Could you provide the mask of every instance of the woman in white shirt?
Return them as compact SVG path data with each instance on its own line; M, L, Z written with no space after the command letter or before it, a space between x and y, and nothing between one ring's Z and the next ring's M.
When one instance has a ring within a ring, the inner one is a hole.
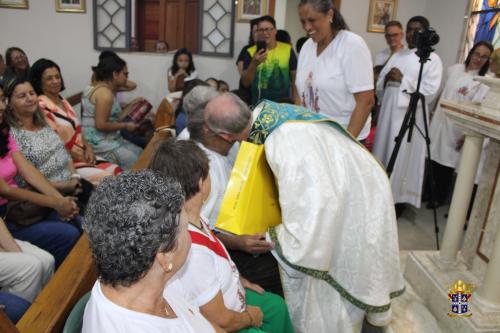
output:
M167 285L178 271L183 267L191 245L191 241L187 229L187 217L183 208L183 198L181 186L172 179L164 179L148 169L134 173L123 173L116 177L108 177L97 187L88 204L84 226L88 234L91 248L100 276L94 286L84 314L83 333L98 332L170 332L174 333L223 332L220 328L210 324L200 313L198 308L185 299L185 293L179 286Z
M463 131L455 125L453 121L446 116L438 103L430 124L429 134L431 141L431 154L433 173L433 179L435 180L436 188L434 203L428 203L429 207L443 204L446 200L450 192L454 170L458 165L463 138ZM483 76L488 72L490 55L493 53L493 47L489 42L483 41L475 44L468 54L465 62L453 65L448 68L448 77L445 86L441 95L441 99L449 100L457 102L472 101L481 101L486 95L488 91L488 87L473 79L475 75Z
M280 296L264 291L261 287L248 281L240 276L237 268L221 241L213 234L208 225L208 220L201 216L201 209L210 192L209 162L206 154L194 141L186 140L176 141L172 139L161 143L152 160L150 168L164 176L174 178L180 182L184 189L186 197L185 207L189 222L188 230L192 240L192 245L189 257L184 268L179 274L178 283L189 289L193 302L200 307L201 313L212 322L231 332L245 332L294 333L286 305Z
M373 75L371 55L367 45L361 37L347 30L347 25L339 12L330 0L301 0L298 11L302 25L310 37L303 46L299 55L296 80L295 82L300 102L304 106L314 111L325 115L340 123L344 127L355 137L363 141L368 136L370 128L370 112L374 103L373 86Z

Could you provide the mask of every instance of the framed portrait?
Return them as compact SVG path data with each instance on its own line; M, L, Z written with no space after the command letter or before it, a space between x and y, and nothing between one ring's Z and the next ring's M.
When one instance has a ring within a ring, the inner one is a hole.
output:
M86 11L86 6L85 4L86 0L55 0L56 11L59 12L81 13L85 13Z
M368 32L384 32L385 26L388 22L394 20L396 16L397 4L397 0L370 0L370 4L367 28Z
M29 8L28 0L0 0L0 7L8 8L27 9Z
M237 22L248 22L253 19L268 14L268 0L237 0L236 17Z

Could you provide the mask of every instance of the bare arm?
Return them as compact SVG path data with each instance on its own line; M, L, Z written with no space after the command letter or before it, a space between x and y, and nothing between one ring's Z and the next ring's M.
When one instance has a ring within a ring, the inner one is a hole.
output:
M273 244L266 241L264 234L246 235L232 235L220 233L216 235L224 244L228 249L238 250L254 254L264 253L270 251L274 246Z
M244 72L243 67L243 61L238 61L236 65L240 76L240 78L243 74L243 70Z
M219 291L213 299L204 305L200 307L200 311L209 321L214 323L226 331L233 332L252 326L256 326L261 323L262 313L260 309L256 307L248 306L247 309L248 312L237 312L226 308L223 298L222 293ZM258 318L260 313L260 319Z
M125 86L120 88L119 91L126 92L131 91L135 89L136 89L137 85L135 82L128 80L127 81Z
M71 218L79 212L73 197L63 197L61 193L19 152L14 152L12 155L14 162L20 175L31 185L42 193L39 193L20 188L11 187L2 179L0 179L0 195L12 200L25 200L41 206L51 208L59 212L62 218Z
M16 166L19 174L25 179L25 181L42 193L55 198L61 198L63 197L40 172L40 171L33 166L20 152L15 152L12 154L13 160Z
M174 75L170 78L168 78L168 88L170 92L175 92L176 82L179 75L186 75L186 73L184 69L179 69L175 75Z
M16 242L8 230L3 220L3 219L0 218L0 251L13 252L22 252L22 250Z
M247 69L243 71L243 73L241 77L241 81L242 85L246 87L250 87L254 79L257 69L257 68L260 64L266 60L267 54L267 50L260 50L259 52L255 53L255 54L250 63Z
M13 158L19 173L26 181L40 192L52 197L59 198L63 197L59 191L69 191L72 189L76 188L76 180L64 181L50 182L28 161L25 158L20 152L14 152ZM71 166L70 168L71 172L76 172L72 166L72 162L70 162ZM34 202L35 203L44 206L54 208L54 207ZM27 192L33 193L31 190Z
M373 89L368 91L359 92L353 94L356 101L356 105L351 116L347 130L355 137L357 137L363 128L374 104L374 100Z
M111 132L124 129L130 130L129 128L131 123L110 122L109 119L113 103L114 98L112 92L108 89L99 88L94 92L93 97L95 101L95 123L96 129L102 131L107 132Z
M292 99L295 105L300 105L300 100L297 89L295 84L296 76L296 71L291 71L290 74L291 79L292 95Z

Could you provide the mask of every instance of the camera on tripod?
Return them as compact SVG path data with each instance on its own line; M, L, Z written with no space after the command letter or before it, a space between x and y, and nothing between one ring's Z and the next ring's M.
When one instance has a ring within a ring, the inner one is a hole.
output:
M421 29L415 32L413 36L413 44L417 49L416 54L421 58L427 58L434 49L431 47L437 44L440 40L439 36L433 28L429 27L430 28Z

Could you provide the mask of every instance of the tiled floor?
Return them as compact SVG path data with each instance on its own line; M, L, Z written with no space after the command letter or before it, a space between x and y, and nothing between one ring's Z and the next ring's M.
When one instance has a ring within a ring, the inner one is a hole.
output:
M400 250L436 250L436 240L433 215L433 210L425 209L425 202L420 209L409 206L398 220L398 227ZM441 243L446 224L445 214L447 214L449 206L442 206L437 209L437 217L439 232L439 239Z

